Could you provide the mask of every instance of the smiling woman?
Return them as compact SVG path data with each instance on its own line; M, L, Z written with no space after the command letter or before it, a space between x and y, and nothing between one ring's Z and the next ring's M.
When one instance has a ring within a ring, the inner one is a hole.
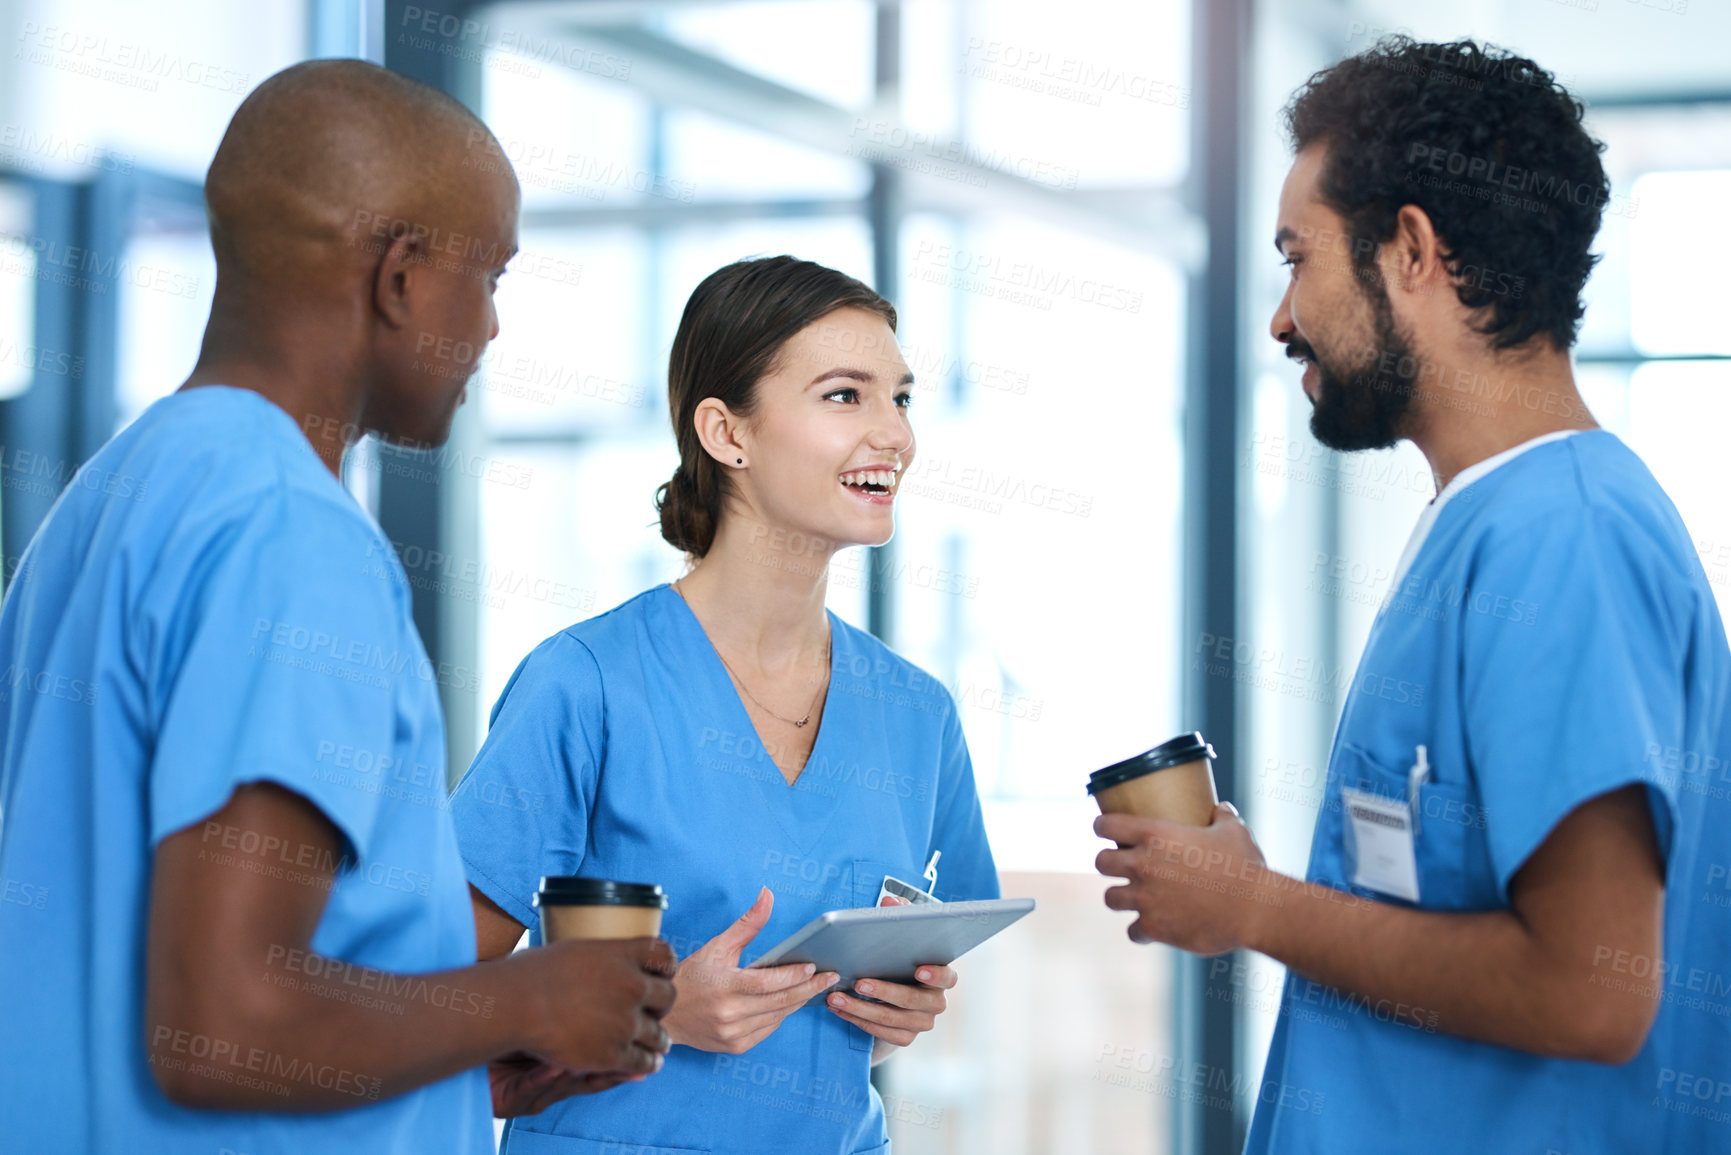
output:
M896 312L886 300L852 277L814 263L785 256L734 263L710 275L691 295L669 363L669 401L681 463L657 497L664 538L696 559L710 549L724 502L754 514L788 483L835 475L860 498L869 481L886 498L893 475L911 460L913 438L904 416L889 422L899 427L870 430L878 442L869 444L862 421L883 423L883 394L899 412L911 402L911 379L895 343ZM860 544L883 544L894 530L886 499L881 520ZM846 535L839 525L830 534L800 525L819 540ZM757 465L747 468L748 451Z
M870 1084L870 1067L934 1026L958 977L949 966L921 966L912 985L867 978L846 992L804 963L751 970L740 965L826 911L873 905L887 876L911 881L941 851L946 899L997 898L999 885L956 707L941 683L824 608L831 557L840 549L890 540L899 483L915 451L908 411L913 381L896 343L894 307L855 279L813 262L780 257L734 263L706 277L687 303L669 357L669 403L681 464L658 494L663 537L687 554L687 574L549 638L518 667L493 713L489 736L452 802L476 911L480 957L503 956L536 921L531 901L543 874L661 883L670 899L662 933L681 956L676 1008L663 1022L674 1045L661 1074L602 1096L558 1103L507 1131L506 1152L528 1134L561 1136L573 1152L612 1148L882 1155L889 1149L883 1104ZM550 800L531 811L486 803L505 794ZM500 1067L495 1083L521 1073Z

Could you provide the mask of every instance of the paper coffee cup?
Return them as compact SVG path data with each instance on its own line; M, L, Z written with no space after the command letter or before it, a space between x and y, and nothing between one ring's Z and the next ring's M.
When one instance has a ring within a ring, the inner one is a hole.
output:
M1124 814L1174 821L1196 826L1209 826L1218 800L1212 770L1215 751L1199 731L1172 739L1141 754L1092 773L1087 788L1104 814Z
M565 876L544 876L534 902L540 913L541 933L543 944L572 939L617 939L659 936L662 916L668 901L659 885Z

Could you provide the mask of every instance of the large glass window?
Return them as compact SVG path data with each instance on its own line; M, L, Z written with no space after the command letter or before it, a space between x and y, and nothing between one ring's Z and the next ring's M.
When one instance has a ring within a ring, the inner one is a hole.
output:
M305 56L308 26L305 0L267 0L241 5L202 0L179 4L170 23L159 8L110 0L34 0L16 5L9 21L11 55L0 164L39 178L102 185L87 237L30 235L23 239L35 251L56 253L60 271L75 276L94 317L113 309L112 350L104 348L91 369L102 374L91 386L114 391L111 410L118 428L177 385L192 368L208 315L216 275L198 188L229 120L242 99L268 75ZM106 319L95 323L105 340L111 331ZM71 387L84 385L82 366Z

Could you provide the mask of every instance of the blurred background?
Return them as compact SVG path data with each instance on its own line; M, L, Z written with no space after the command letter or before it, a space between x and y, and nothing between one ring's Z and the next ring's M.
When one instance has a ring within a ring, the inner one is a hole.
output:
M878 1072L898 1153L1236 1153L1256 1097L1282 976L1266 959L1191 960L1126 942L1123 918L1100 906L1085 775L1184 730L1202 729L1222 753L1216 772L1277 868L1302 873L1334 724L1365 634L1432 479L1416 449L1340 458L1312 441L1296 375L1265 331L1286 279L1269 241L1288 157L1278 109L1309 73L1396 30L1435 40L1471 35L1531 54L1585 101L1613 183L1576 364L1594 416L1643 455L1683 513L1723 607L1731 609L1731 501L1721 453L1731 417L1731 279L1701 263L1731 190L1731 7L1688 0L1078 0L1074 3L828 0L766 2L370 0L0 0L0 532L6 575L76 466L192 368L214 282L199 182L243 95L274 70L310 56L361 55L452 92L478 112L502 141L523 185L522 251L497 293L502 323L447 449L425 456L361 445L346 480L394 542L415 588L417 622L440 671L454 775L466 768L506 676L539 639L681 572L655 528L651 495L676 462L665 403L666 354L684 300L703 275L737 258L786 252L838 267L874 285L898 305L920 446L890 547L842 555L830 579L831 605L943 679L959 703L1007 893L1038 897L1038 919L976 952L940 1029Z

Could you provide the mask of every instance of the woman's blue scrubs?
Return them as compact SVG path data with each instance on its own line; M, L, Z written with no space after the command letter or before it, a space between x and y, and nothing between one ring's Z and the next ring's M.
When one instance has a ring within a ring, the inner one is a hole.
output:
M885 874L917 881L933 850L942 850L938 894L946 900L995 898L999 892L969 758L953 702L943 686L870 636L833 616L831 682L811 758L792 787L762 749L751 721L707 636L681 597L666 584L545 640L520 665L494 709L489 736L452 799L460 846L471 883L539 937L533 898L540 876L570 874L661 884L670 897L662 932L684 958L738 919L766 885L776 894L773 916L742 957L748 963L824 911L874 905ZM871 1037L820 1005L801 1008L765 1040L739 1057L674 1046L662 1071L647 1081L568 1100L508 1126L503 1150L513 1155L689 1152L846 1154L888 1151L881 1101L868 1083Z

